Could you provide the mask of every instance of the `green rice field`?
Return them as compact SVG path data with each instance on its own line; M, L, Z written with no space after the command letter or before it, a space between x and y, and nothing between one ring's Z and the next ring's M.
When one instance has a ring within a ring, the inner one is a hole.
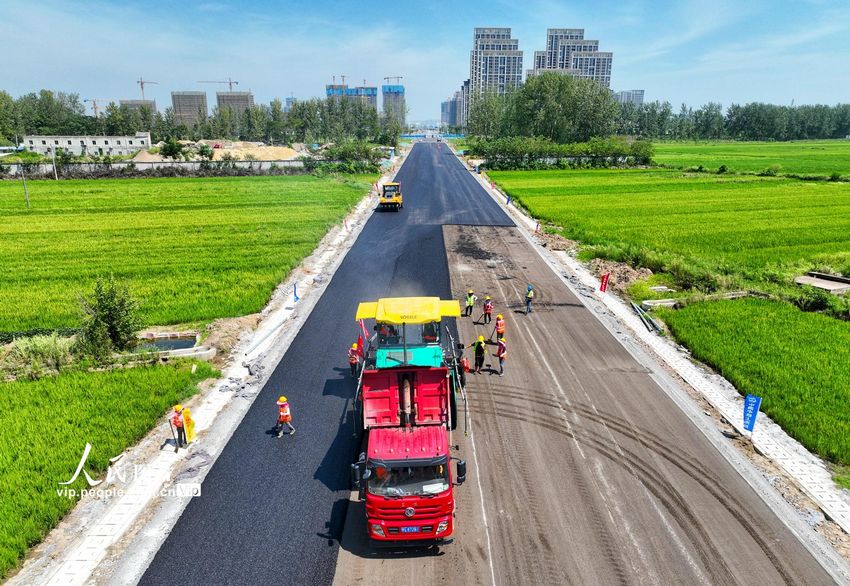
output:
M847 413L850 402L850 323L817 314L801 312L789 304L758 299L696 303L675 311L665 311L661 314L674 335L688 347L696 358L714 367L743 394L751 393L763 397L762 410L804 446L838 464L850 465L850 418Z
M837 173L843 176L850 176L850 140L815 140L809 141L774 142L739 142L729 141L707 142L663 142L655 144L656 152L654 160L659 164L677 168L697 167L701 165L706 169L715 170L724 164L729 171L746 172L760 172L775 165L778 173L790 173L803 175L826 176Z
M185 323L253 313L263 308L275 286L310 252L333 224L338 223L366 192L375 177L358 175L346 180L308 176L273 176L263 177L29 181L31 209L27 210L20 182L0 181L0 256L3 260L3 277L0 281L0 332L76 327L79 322L79 296L90 291L97 276L110 273L128 282L132 294L140 301L142 316L147 324Z
M71 372L35 381L17 381L0 385L0 518L0 579L15 566L28 547L39 542L74 505L79 498L56 493L60 483L71 478L82 456L86 443L93 445L85 467L92 478L103 477L110 459L141 439L171 405L197 392L196 382L219 375L205 363L198 363L196 373L192 373L188 363L163 366L141 367L103 372ZM79 491L89 486L81 473L70 488Z
M669 169L603 170L581 171L490 171L489 176L535 217L562 227L563 236L591 245L638 248L670 257L677 257L724 274L733 273L752 274L767 269L790 274L825 264L845 271L850 265L850 184L838 182L806 182L793 179L747 176L689 174Z

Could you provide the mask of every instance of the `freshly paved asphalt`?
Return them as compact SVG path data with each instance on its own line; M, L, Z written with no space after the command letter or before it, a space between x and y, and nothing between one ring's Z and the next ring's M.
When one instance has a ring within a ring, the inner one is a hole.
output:
M446 146L435 143L417 143L398 174L405 197L405 208L399 212L377 212L372 216L300 332L205 479L202 496L191 501L141 580L141 584L198 584L255 583L330 584L333 578L349 493L349 468L360 442L354 435L351 405L355 385L348 375L345 350L358 337L354 317L358 302L388 296L419 295L452 296L441 225L446 224L510 226L514 224L490 198L484 197L480 187ZM276 440L269 432L276 416L275 399L284 392L292 405L296 435Z

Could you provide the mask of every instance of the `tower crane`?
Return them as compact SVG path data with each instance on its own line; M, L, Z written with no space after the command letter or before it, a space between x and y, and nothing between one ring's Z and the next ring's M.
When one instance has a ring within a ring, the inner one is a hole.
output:
M145 80L140 76L139 80L135 82L140 86L142 98L143 101L145 99L144 90L146 84L157 84L160 82Z
M197 83L216 84L227 84L231 93L233 90L233 85L237 85L240 83L237 81L235 81L228 77L227 80L221 81L197 81Z
M97 118L99 109L98 103L105 103L103 102L112 103L116 100L113 99L97 98L91 98L82 100L87 103L91 102L94 115L95 118Z
M395 80L396 85L398 84L401 79L403 79L403 76L388 76L383 78L388 84L390 80Z

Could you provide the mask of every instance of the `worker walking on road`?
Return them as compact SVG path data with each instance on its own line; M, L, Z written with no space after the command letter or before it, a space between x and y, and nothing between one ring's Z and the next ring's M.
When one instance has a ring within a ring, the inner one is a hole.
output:
M499 361L499 376L504 376L504 364L506 357L507 352L506 349L506 343L504 337L500 337L498 341L498 345L496 355Z
M359 352L357 343L353 343L351 347L348 351L348 360L352 377L356 379L357 373L357 369L359 362Z
M483 307L483 323L487 324L491 323L492 319L493 305L492 301L489 295L484 298L485 299Z
M526 315L531 313L532 307L532 303L534 296L534 292L533 285L529 284L527 286L527 292L525 297L526 305Z
M486 353L486 343L483 335L480 335L476 341L468 347L474 348L475 364L474 373L479 375L483 366Z
M474 291L470 288L466 297L466 304L464 312L464 316L471 316L473 313L475 303L478 297L474 295Z
M277 437L281 437L284 432L284 425L289 428L288 435L291 435L295 433L295 428L291 425L292 418L290 406L285 396L280 396L276 404L279 408L278 421L275 430L277 434Z
M182 405L178 404L173 407L173 412L170 419L170 423L175 433L176 448L187 447L187 439L185 426L185 422L183 416L183 409Z
M491 342L493 333L495 333L497 338L501 338L504 336L506 329L506 325L502 315L498 313L495 324L494 330L491 334L490 338Z

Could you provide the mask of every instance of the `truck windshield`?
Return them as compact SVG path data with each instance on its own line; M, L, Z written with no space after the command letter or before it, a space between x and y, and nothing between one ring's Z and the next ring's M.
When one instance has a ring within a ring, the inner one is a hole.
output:
M404 327L387 324L378 324L375 328L378 334L378 345L383 346L402 346L405 342L409 346L415 346L439 344L440 340L440 324L436 322L421 324L406 324Z
M369 492L378 496L395 497L436 495L449 489L447 465L437 465L435 466L426 466L391 468L375 467L371 468L371 475L368 482Z
M387 194L391 195L399 191L399 186L397 185L385 185L383 188L384 193Z

